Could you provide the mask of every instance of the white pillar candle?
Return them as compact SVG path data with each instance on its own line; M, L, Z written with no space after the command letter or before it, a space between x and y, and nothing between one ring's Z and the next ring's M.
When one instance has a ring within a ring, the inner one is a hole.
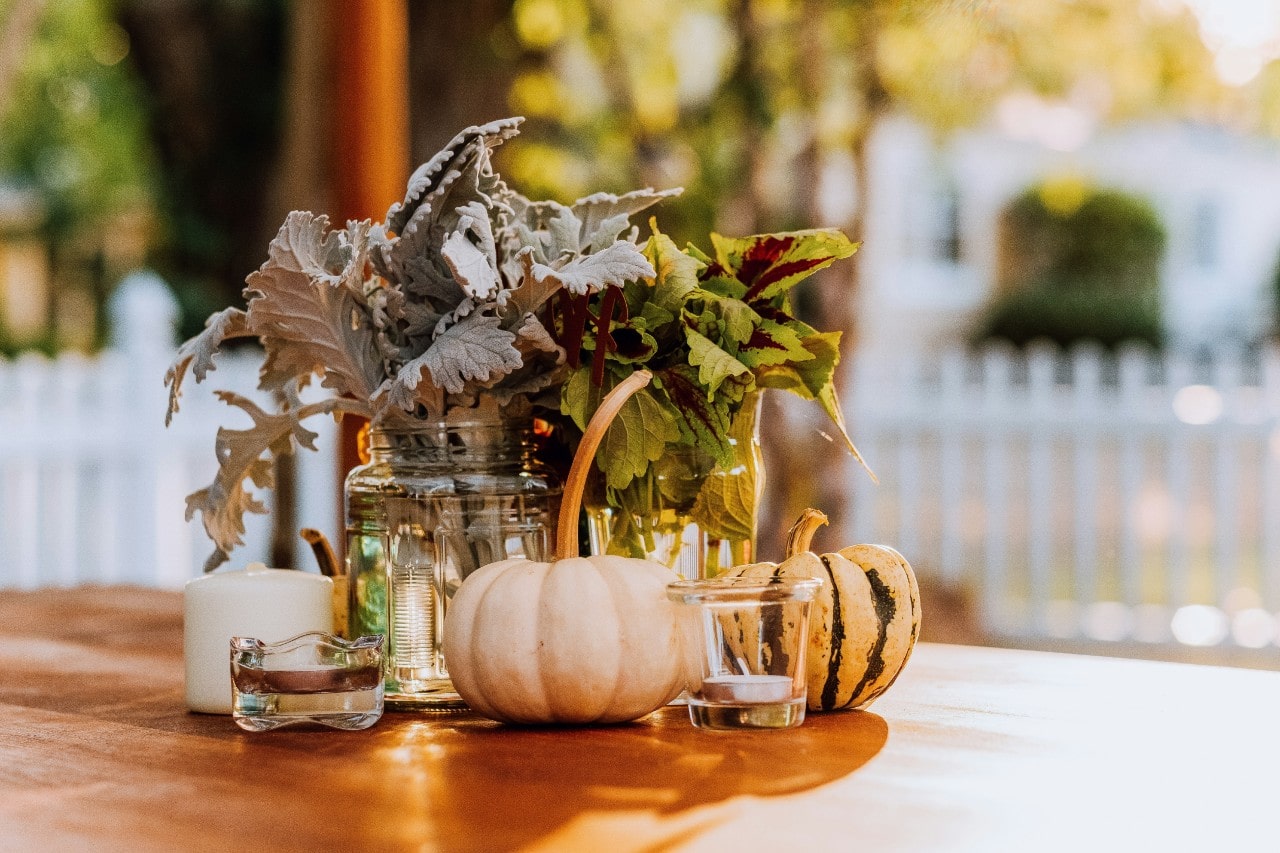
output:
M294 570L267 569L262 563L252 563L243 571L223 571L196 578L186 584L184 598L184 646L187 707L194 712L231 714L232 694L230 675L230 639L235 636L254 637L266 642L278 642L311 631L333 632L332 583L331 578Z

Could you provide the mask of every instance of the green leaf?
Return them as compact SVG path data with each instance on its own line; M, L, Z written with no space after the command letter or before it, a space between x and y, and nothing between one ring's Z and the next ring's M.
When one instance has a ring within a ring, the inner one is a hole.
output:
M750 372L748 367L718 346L707 337L695 330L690 329L686 332L690 350L689 360L692 365L699 367L698 379L708 397L713 397L720 386L726 379L743 375Z
M798 282L838 260L852 255L859 247L838 230L824 229L761 235L738 239L729 239L717 234L711 235L717 262L707 268L707 274L731 276L746 287L744 301L771 300L784 294Z
M594 402L590 377L590 366L585 364L572 372L562 387L560 411L571 418L578 429L585 432L586 426L599 401L598 394Z
M804 347L813 356L812 360L761 368L756 372L759 386L789 391L805 399L817 400L837 428L849 451L875 480L875 476L848 435L834 380L835 368L839 361L840 332L815 333L804 340Z
M655 375L657 382L670 405L668 409L669 415L677 425L683 443L700 447L720 464L729 465L733 459L732 446L729 441L730 416L729 401L722 395L711 401L699 380L696 369L687 365L678 366L657 371Z
M698 274L703 265L701 261L680 251L670 238L656 230L643 251L655 270L652 302L675 317L680 313L686 297L698 286Z
M793 363L763 366L757 372L757 380L761 386L790 391L805 399L818 399L824 389L831 388L834 393L834 373L840 358L839 347L841 333L837 332L813 333L802 341L802 347L811 355L809 359ZM836 415L827 412L834 420Z
M757 368L768 365L803 362L813 360L816 356L804 347L804 342L799 335L789 327L769 320L762 320L759 328L756 328L748 341L739 347L737 354L739 360L751 368Z
M725 335L736 344L744 344L752 338L762 320L759 314L750 306L741 300L730 297L717 297L714 303L724 324Z
M734 419L732 430L735 441L733 447L734 456L733 465L726 467L718 466L704 479L691 514L693 519L710 538L737 541L753 541L756 534L756 521L755 510L760 493L759 462L755 455L756 446L753 440L756 412L754 404L743 407Z
M644 320L646 329L655 330L675 320L676 315L652 302L646 301L642 305L638 316Z
M606 433L596 456L597 465L606 477L607 486L614 489L624 489L636 477L643 475L651 463L661 457L668 443L677 441L680 436L678 427L648 390L642 389L628 399Z

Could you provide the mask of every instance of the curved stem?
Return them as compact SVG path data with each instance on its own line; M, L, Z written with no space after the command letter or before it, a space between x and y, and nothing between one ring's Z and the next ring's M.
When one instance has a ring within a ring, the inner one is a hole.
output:
M597 449L605 433L627 399L651 382L652 374L646 370L639 370L620 383L607 394L590 420L574 457L564 488L557 526L557 541L555 559L559 560L579 557L578 521L585 484Z
M818 528L828 523L828 517L821 511L811 508L807 508L787 534L785 558L789 558L809 550L811 542Z

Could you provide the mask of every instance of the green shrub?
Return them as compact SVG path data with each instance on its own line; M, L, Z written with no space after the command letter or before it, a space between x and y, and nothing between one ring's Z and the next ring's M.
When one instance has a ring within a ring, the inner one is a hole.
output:
M974 337L978 341L1001 337L1021 347L1038 338L1045 338L1065 346L1081 340L1095 340L1107 346L1114 346L1124 341L1140 340L1157 347L1164 342L1159 301L1155 295L1111 291L1075 285L1056 286L1045 284L1005 295L990 306Z
M1125 340L1142 340L1158 347L1163 339L1159 296L1161 260L1165 244L1165 232L1154 209L1145 201L1118 191L1090 189L1082 185L1059 181L1033 187L1011 202L1002 217L999 294L988 307L975 332L975 339L1005 338L1020 346L1040 336L1065 345L1088 338L1111 346Z

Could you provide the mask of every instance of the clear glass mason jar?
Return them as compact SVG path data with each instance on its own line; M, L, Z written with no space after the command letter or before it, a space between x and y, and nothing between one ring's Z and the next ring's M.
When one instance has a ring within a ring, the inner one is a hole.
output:
M346 542L350 592L349 637L385 633L385 702L390 709L443 710L466 707L449 680L442 643L444 617L453 592L469 573L490 562L520 555L542 560L552 540L562 487L555 475L535 458L531 419L498 422L432 423L410 429L374 430L369 433L369 463L353 469L346 481Z

